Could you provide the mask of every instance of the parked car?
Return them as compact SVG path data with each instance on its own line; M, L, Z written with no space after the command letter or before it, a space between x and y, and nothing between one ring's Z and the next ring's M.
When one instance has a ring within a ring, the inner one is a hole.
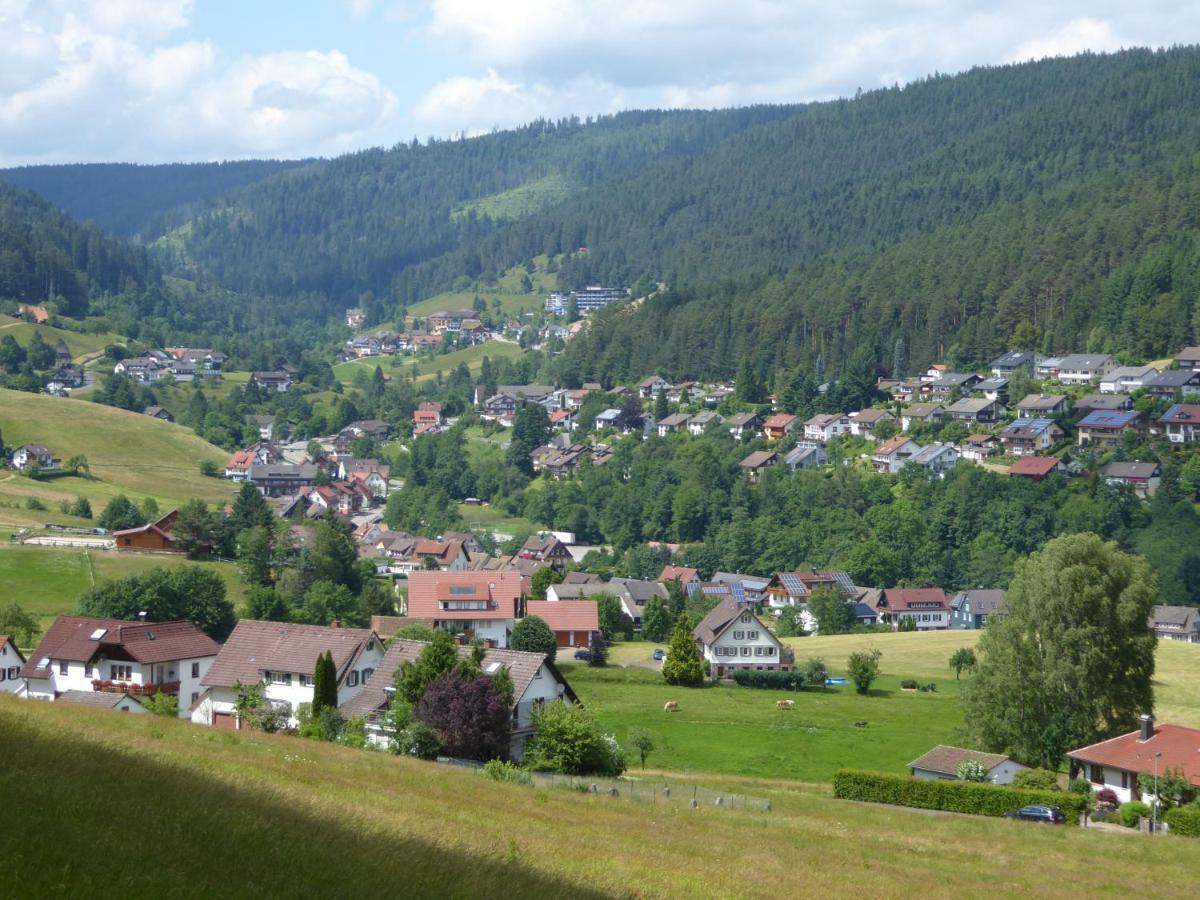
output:
M586 649L580 649L575 651L574 655L574 659L580 661L590 662L592 658L592 655L590 651Z
M666 655L665 651L661 648L659 648L654 650L653 655L653 660L660 661L665 659Z
M1006 814L1005 818L1039 822L1046 824L1064 824L1066 820L1063 812L1060 808L1051 806L1031 805Z

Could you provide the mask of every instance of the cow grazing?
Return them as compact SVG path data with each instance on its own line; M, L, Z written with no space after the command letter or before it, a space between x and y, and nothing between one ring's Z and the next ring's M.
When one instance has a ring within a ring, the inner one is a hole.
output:
M777 701L777 709L782 710L793 710L795 701L788 699L781 699Z
M679 708L677 701L668 701L664 706L664 711L671 712L677 712Z

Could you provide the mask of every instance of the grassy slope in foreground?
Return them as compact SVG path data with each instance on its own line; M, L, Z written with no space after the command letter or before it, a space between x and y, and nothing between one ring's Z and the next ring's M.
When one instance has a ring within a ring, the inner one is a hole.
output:
M36 483L20 478L8 483L15 493L43 493L56 504L58 492L70 498L77 493L99 495L103 501L117 489L135 497L154 496L162 506L175 505L193 497L213 502L231 499L234 490L228 482L200 475L199 464L206 459L223 466L229 454L203 440L187 428L131 412L84 401L0 389L0 428L8 447L34 442L44 444L65 461L78 452L86 455L98 484L74 478L66 488L58 489L59 482L52 480Z
M101 883L108 893L136 896L493 896L778 896L782 894L974 896L984 895L1094 896L1127 894L1129 879L1113 874L1114 857L1125 873L1147 873L1138 886L1145 896L1184 896L1192 890L1196 846L1181 837L1159 840L846 803L765 783L744 782L743 791L772 797L771 814L662 805L493 783L470 772L278 736L222 733L186 723L0 698L0 786L10 818L22 826L0 831L5 884L20 885L22 896L89 895ZM86 801L88 797L119 797L121 827L113 828L113 804Z

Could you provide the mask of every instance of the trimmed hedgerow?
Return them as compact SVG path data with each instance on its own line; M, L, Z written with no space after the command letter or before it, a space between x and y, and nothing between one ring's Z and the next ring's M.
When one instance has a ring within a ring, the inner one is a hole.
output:
M1169 828L1171 834L1193 837L1200 837L1200 802L1195 802L1184 806L1168 810L1163 817Z
M996 785L944 780L924 780L892 774L840 769L834 776L834 796L843 799L998 817L1028 805L1052 805L1063 810L1068 824L1077 824L1087 801L1080 796L1058 792L1019 789Z
M808 682L808 673L804 671L797 671L785 672L777 671L737 670L733 676L734 682L740 686L764 689L779 690L791 690L795 691L819 689L824 689L823 679L821 684L813 684Z

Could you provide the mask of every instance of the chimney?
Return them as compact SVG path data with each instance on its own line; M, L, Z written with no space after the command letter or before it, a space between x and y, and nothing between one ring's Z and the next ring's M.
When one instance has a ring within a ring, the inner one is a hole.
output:
M139 621L145 623L147 616L147 612L143 610L138 612L138 617Z
M1153 715L1146 714L1140 715L1140 735L1138 742L1143 743L1147 742L1155 735Z

